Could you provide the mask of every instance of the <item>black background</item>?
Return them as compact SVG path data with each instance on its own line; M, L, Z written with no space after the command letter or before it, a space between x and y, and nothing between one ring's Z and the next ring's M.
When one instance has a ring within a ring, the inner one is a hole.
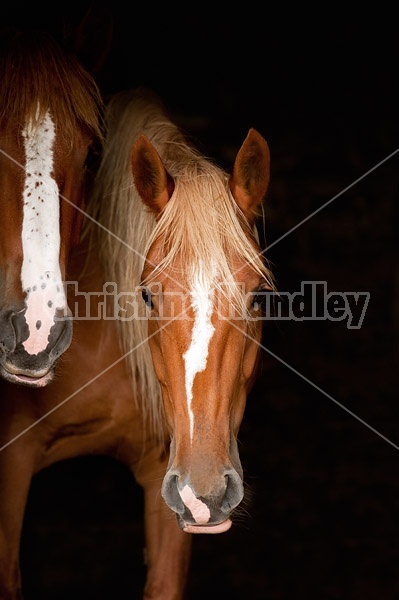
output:
M350 15L347 8L323 4L317 9L249 3L234 6L186 4L177 9L168 5L126 6L111 2L94 4L97 19L88 52L80 54L89 67L100 51L95 44L107 39L108 23L114 22L106 57L96 75L104 95L143 83L159 92L184 127L197 139L201 149L228 169L250 126L258 129L268 141L271 152L271 182L266 203L265 225L268 253L280 292L299 292L302 281L325 281L329 292L370 292L370 300L361 328L348 329L346 321L274 321L265 325L261 372L249 399L239 438L248 494L244 509L229 532L220 536L195 536L188 599L195 600L220 593L226 598L260 600L312 599L366 600L399 598L399 481L398 380L399 275L396 257L398 188L396 174L399 149L398 120L398 49L394 15L379 6ZM52 466L35 477L28 505L22 543L22 572L26 600L140 598L144 578L141 492L127 471L111 459L87 457ZM66 9L19 3L3 16L5 23L44 28L59 36L77 25L89 3ZM313 217L308 216L335 197Z

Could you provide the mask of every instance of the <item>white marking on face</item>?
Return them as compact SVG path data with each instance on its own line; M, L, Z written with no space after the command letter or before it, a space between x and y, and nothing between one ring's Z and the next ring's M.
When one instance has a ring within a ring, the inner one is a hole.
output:
M207 505L195 496L191 488L187 484L179 493L185 505L190 511L197 524L204 524L209 522L210 516L210 511Z
M206 366L210 341L214 333L215 329L211 322L211 318L213 309L213 288L212 281L206 281L201 273L197 273L193 280L190 293L192 301L192 307L194 311L194 322L191 343L188 349L183 356L185 363L185 381L186 393L190 423L190 438L193 439L194 417L191 405L193 394L192 388L196 374L204 370Z
M23 261L21 272L22 287L26 295L26 309L25 318L29 328L29 337L23 344L26 351L35 355L46 348L51 327L54 323L54 318L57 309L64 311L66 305L66 301L59 263L60 242L59 219L59 192L57 184L53 177L53 147L55 136L55 126L48 111L36 129L29 122L22 131L26 156L25 181L23 196L23 213L22 236Z

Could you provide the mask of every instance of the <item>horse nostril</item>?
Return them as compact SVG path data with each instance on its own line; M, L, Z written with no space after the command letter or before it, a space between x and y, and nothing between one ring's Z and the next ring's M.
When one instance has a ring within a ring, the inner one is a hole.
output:
M180 495L178 488L178 482L179 476L175 473L167 473L165 476L162 487L161 494L164 500L169 507L175 512L179 514L183 514L185 510L185 507Z
M25 319L25 308L23 310L12 314L11 319L11 324L13 328L16 343L23 343L29 336L29 329Z
M22 313L11 310L0 312L0 350L7 354L15 351L17 343L20 342L24 334L26 335L26 331L24 327L24 319Z
M52 329L49 340L49 346L51 349L51 353L54 358L58 358L65 350L69 345L71 341L72 337L72 321L68 320L60 320L55 323Z
M225 484L226 482L225 494L221 506L221 510L225 513L229 514L242 500L244 495L243 483L240 477L236 471L232 470L225 475Z

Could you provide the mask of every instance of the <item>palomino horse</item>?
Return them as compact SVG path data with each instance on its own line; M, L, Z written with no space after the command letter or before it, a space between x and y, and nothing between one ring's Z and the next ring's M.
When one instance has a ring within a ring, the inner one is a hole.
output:
M27 496L33 474L62 459L91 454L109 455L127 465L144 491L147 578L143 597L147 599L182 599L190 564L192 533L223 533L231 527L233 513L243 498L243 474L236 441L259 354L262 321L259 317L259 295L272 285L271 273L263 261L254 224L269 183L269 148L261 135L251 128L238 153L230 175L199 153L168 116L159 101L143 90L117 94L108 105L107 133L101 162L90 201L84 236L75 255L69 302L74 318L74 339L59 367L59 376L46 388L30 390L30 401L16 397L2 406L0 466L2 495L0 522L4 535L0 563L3 598L20 598L18 547Z
M0 199L3 217L0 241L0 375L10 382L33 386L44 386L52 380L56 360L70 345L73 321L63 317L68 313L63 283L71 249L78 241L82 215L76 208L82 208L85 188L85 164L89 146L101 138L100 122L102 103L97 85L73 55L69 55L44 33L35 32L25 33L10 30L3 33L0 43Z

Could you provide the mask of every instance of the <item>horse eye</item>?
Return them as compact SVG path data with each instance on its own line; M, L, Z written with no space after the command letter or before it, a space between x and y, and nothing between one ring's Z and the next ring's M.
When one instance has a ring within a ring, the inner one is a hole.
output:
M265 299L264 294L257 293L252 297L252 301L251 305L252 309L258 312L262 312L265 303Z
M154 307L151 294L146 288L142 288L141 291L142 297L146 305L151 309L155 308Z
M89 146L84 164L84 168L93 173L97 172L99 164L100 158L100 153L97 147L93 144Z
M262 286L252 292L251 301L251 310L255 311L259 314L264 313L268 302L268 297L269 299L271 291L268 287Z

